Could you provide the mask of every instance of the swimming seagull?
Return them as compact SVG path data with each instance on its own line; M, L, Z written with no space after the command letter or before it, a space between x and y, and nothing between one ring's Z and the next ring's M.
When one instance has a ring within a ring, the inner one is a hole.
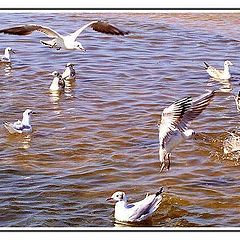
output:
M66 68L62 75L62 79L63 78L66 80L75 80L76 75L75 70L73 67L75 65L71 63L67 63L66 66Z
M239 91L237 96L235 96L235 99L237 110L240 111L240 91Z
M64 36L60 34L54 30L48 27L34 24L22 25L14 27L3 29L0 30L0 33L16 35L28 35L35 31L37 31L47 35L47 37L51 38L53 40L47 41L40 41L42 44L46 45L51 48L57 48L55 49L59 50L62 48L68 50L76 50L87 51L83 47L81 43L76 41L77 38L86 28L90 27L94 30L103 33L114 35L125 35L129 33L121 30L107 22L101 21L92 21L89 23L85 24L85 25L74 32L68 35Z
M150 195L147 195L143 200L134 203L128 204L127 199L127 197L125 193L120 191L114 193L110 198L106 199L106 201L114 200L116 202L115 207L115 212L114 216L117 221L122 222L139 222L145 220L155 212L159 206L162 200L161 192L162 193L163 192L163 188L162 187L159 191L154 194Z
M229 70L229 66L232 66L233 65L230 60L229 62L228 60L224 62L224 70L219 70L209 65L205 62L204 61L205 67L205 68L208 74L212 77L216 79L227 80L231 78L231 75Z
M224 154L227 154L236 152L240 151L240 137L239 133L238 133L235 131L231 132L229 132L230 136L224 140L223 144L223 148Z
M166 166L168 171L170 167L170 155L173 149L177 147L181 143L188 139L192 138L196 134L192 129L188 129L188 125L190 121L191 121L200 115L203 110L208 106L215 93L214 91L211 91L202 95L194 100L190 97L185 97L181 99L176 101L168 107L163 110L159 127L159 145L160 143L159 152L159 158L161 163L161 167L160 171L162 171Z
M0 56L0 62L3 63L10 63L11 61L11 55L9 54L14 53L16 52L12 49L13 48L8 47L6 48L5 49L4 55Z
M33 112L32 110L28 109L24 111L22 121L19 120L13 123L11 123L7 122L3 123L4 127L9 131L9 133L13 134L14 133L28 133L32 132L31 121L31 115Z
M60 91L64 90L65 86L65 82L63 77L62 79L62 75L59 72L55 71L50 74L54 77L52 82L50 86L50 91Z

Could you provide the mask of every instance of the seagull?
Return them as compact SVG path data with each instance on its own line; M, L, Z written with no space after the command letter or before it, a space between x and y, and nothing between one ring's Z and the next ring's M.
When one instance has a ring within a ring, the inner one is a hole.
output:
M168 171L170 168L170 155L173 149L177 147L181 143L188 139L192 138L196 134L192 129L188 129L188 123L200 115L203 110L208 106L215 93L214 91L210 91L207 93L202 95L194 100L190 97L185 97L181 99L176 101L168 107L163 110L160 123L158 126L159 128L159 145L160 143L159 152L159 157L161 165L161 172L166 166Z
M30 117L33 112L32 110L28 109L24 111L22 121L19 120L13 123L11 123L7 122L3 123L4 127L12 134L17 133L30 133L32 132L31 121Z
M52 82L50 86L50 91L60 91L64 90L65 86L65 82L63 77L62 79L62 75L59 72L55 71L50 74L54 77Z
M48 27L34 24L22 25L4 29L0 29L0 33L16 35L28 35L35 31L37 31L47 35L47 37L51 38L51 40L47 41L39 41L43 44L46 45L50 48L56 48L58 51L62 48L68 50L77 50L86 51L84 47L83 47L81 43L76 41L77 37L87 28L90 27L94 30L103 33L114 35L126 35L130 32L123 31L105 21L91 21L71 34L64 36L60 34L54 30Z
M237 110L240 111L240 91L239 91L237 96L235 96L235 99Z
M10 63L11 61L10 53L15 53L15 52L12 48L8 47L4 49L6 50L5 51L4 55L0 56L0 63Z
M67 63L66 66L66 68L62 75L62 79L63 78L66 80L75 80L76 75L75 70L73 67L75 65L71 63Z
M234 153L235 152L240 151L240 137L239 133L238 133L235 131L231 132L229 132L230 136L226 139L224 140L223 144L223 148L224 154Z
M139 222L145 220L155 212L159 206L162 200L161 192L162 193L163 192L163 188L162 187L159 191L154 194L148 195L142 200L134 203L128 204L127 199L127 197L125 193L120 191L114 193L111 197L106 199L106 201L114 200L116 202L115 207L115 219L120 222Z
M205 67L205 68L208 74L212 77L216 79L227 80L231 78L231 75L229 70L229 66L232 66L233 65L230 60L229 62L228 60L224 62L224 70L219 70L209 65L205 62L204 61Z

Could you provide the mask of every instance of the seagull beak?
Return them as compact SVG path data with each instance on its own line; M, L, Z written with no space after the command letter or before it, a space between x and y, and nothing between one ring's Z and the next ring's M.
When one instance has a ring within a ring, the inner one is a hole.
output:
M10 51L15 54L16 52L13 50Z
M86 52L86 49L84 48L80 48L79 47L80 51Z
M106 201L110 201L114 199L111 197L109 198L107 198Z

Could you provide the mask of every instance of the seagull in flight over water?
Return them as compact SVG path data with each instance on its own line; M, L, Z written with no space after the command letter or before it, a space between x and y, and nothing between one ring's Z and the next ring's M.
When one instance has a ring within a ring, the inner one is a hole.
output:
M31 121L31 115L33 112L32 110L28 109L24 111L22 121L19 120L13 123L11 123L7 122L3 123L4 127L9 131L9 133L13 134L14 133L28 133L32 132Z
M51 48L57 48L55 49L59 50L62 48L68 50L77 50L86 51L85 49L80 42L76 41L77 37L87 28L90 27L94 30L103 33L114 35L121 35L123 36L128 34L130 32L124 31L123 31L105 21L99 21L95 20L97 21L92 21L80 28L74 32L68 35L64 36L60 34L54 30L48 27L34 24L30 24L17 26L0 30L0 33L15 35L28 35L35 31L37 31L47 35L47 37L51 38L51 40L47 41L39 41L43 44L46 45Z
M197 99L193 100L192 97L185 97L181 99L176 101L168 107L163 110L159 126L159 145L160 143L159 152L159 157L161 165L161 172L166 166L168 171L170 168L170 155L173 149L177 147L181 143L193 137L195 133L192 129L188 129L188 125L190 121L191 121L200 115L204 109L208 106L211 100L215 94L215 91L209 91L209 92L198 97Z
M120 191L114 193L111 197L106 199L106 201L108 201L112 200L116 202L115 207L115 219L120 222L139 222L145 220L155 212L158 208L162 200L161 192L162 193L163 192L163 188L162 187L159 191L154 194L149 195L147 194L145 198L142 200L138 202L132 203L129 204L127 201L127 197L125 193Z

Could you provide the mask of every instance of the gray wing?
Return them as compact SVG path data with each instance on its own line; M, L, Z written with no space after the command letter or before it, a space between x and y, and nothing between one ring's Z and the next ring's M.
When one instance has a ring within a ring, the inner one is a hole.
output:
M62 37L61 36L61 35L57 33L57 32L50 28L44 26L32 24L28 24L30 25L20 25L15 27L3 29L0 30L0 33L15 35L28 35L35 31L37 31L41 32L46 35L50 38Z
M199 116L202 112L207 107L214 96L215 95L215 91L210 91L207 93L202 95L196 99L192 101L192 105L191 106L184 114L182 118L180 124L179 122L178 128L182 130L186 130L187 128L187 124L194 119Z
M146 198L139 202L135 203L136 204L134 208L135 208L132 215L130 217L129 215L129 220L132 221L139 221L144 220L144 219L155 211L159 205L162 199L162 197L160 196L156 196L156 194L152 194L154 195L147 196Z
M71 34L71 38L72 36L75 40L87 27L91 27L94 30L98 32L105 33L105 34L118 35L126 35L130 33L127 31L120 30L120 29L112 25L107 22L101 21L93 21L85 25L73 33Z
M11 134L16 133L21 133L22 131L23 126L21 124L13 123L6 122L2 124L4 125L4 126Z

